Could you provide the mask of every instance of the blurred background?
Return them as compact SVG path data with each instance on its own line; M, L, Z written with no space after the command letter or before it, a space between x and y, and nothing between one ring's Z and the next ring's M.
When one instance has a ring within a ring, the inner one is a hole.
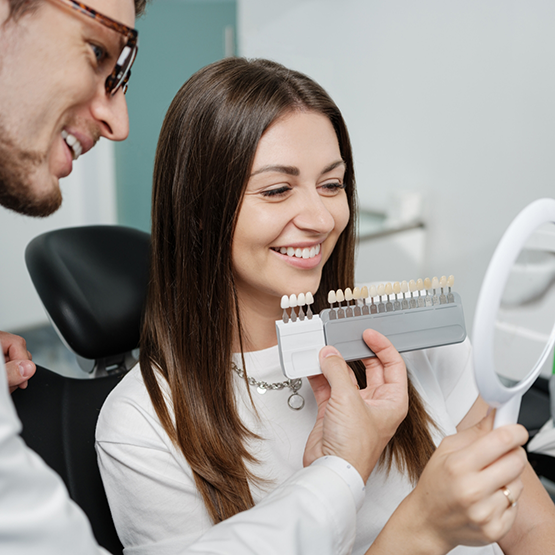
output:
M555 194L555 2L543 0L279 0L152 0L144 17L136 23L140 33L140 49L127 96L131 126L130 139L117 145L104 141L76 163L74 173L62 182L64 206L55 216L42 220L27 219L0 208L1 259L0 290L0 329L25 335L33 352L43 345L36 361L53 369L53 343L46 316L25 269L24 248L33 237L47 230L68 226L118 223L149 231L151 176L157 136L167 107L182 83L200 67L225 56L267 57L310 75L327 89L343 112L352 136L361 212L357 281L392 281L455 274L455 288L462 296L469 331L482 278L497 242L514 216L531 200Z

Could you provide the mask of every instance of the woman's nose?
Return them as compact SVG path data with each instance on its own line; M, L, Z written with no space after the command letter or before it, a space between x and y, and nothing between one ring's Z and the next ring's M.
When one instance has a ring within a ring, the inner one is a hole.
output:
M314 194L307 194L303 195L299 202L298 212L295 218L295 225L301 229L317 233L328 233L334 229L335 225L335 220L327 205L326 200L330 200L321 197L316 191Z

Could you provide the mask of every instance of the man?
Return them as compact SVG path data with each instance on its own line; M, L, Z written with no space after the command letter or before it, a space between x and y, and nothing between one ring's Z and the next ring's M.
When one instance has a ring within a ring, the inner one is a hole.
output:
M137 48L137 34L133 29L135 17L145 9L142 0L89 0L89 7L71 0L0 0L0 204L26 215L45 216L55 211L62 201L58 180L71 172L73 161L92 147L100 137L121 141L128 135L128 119L124 91ZM216 526L196 544L185 551L178 543L167 545L163 553L284 553L325 554L349 552L353 542L356 510L362 502L364 485L388 439L407 412L407 390L405 365L387 340L377 334L367 331L367 341L377 353L376 387L359 392L353 384L352 374L334 348L324 348L320 356L324 375L311 379L320 411L305 453L305 464L311 464L278 488L258 506ZM26 447L18 435L20 427L3 375L7 372L9 389L26 386L35 369L22 339L3 332L0 336L4 357L0 356L0 551L12 554L90 554L103 552L96 544L85 516L69 498L60 478Z
M77 13L78 5L70 2L44 2L33 0L3 0L0 4L0 131L0 204L21 213L33 216L46 216L58 209L62 201L58 180L71 172L73 160L93 147L100 137L116 140L126 139L129 130L126 104L121 85L111 75L125 43L133 42L131 28L134 24L135 10L132 0L117 2L98 2L98 9L108 5L115 20L129 24L119 32L93 19L93 13ZM2 333L0 337L11 391L18 387L25 387L34 370L23 340L14 335ZM129 58L120 60L119 68L124 70L133 61L134 49L127 48ZM137 0L137 12L144 10L145 0ZM34 13L40 5L40 17ZM107 93L108 85L113 89Z

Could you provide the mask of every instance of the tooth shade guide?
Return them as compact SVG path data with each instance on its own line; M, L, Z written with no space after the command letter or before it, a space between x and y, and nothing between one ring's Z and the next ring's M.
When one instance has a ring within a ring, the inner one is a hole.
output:
M394 304L394 310L401 310L401 303L398 296L400 295L401 291L401 287L399 282L395 282L393 285L393 291L395 295Z
M362 314L365 315L369 314L369 307L367 303L367 300L369 296L368 286L363 286L361 290L361 297L363 305L362 308Z
M283 310L283 313L282 318L284 323L288 323L289 319L289 316L286 309L289 308L289 298L287 295L283 295L281 299L281 301L280 305Z
M370 288L370 294L371 300L370 313L375 315L378 311L377 306L374 301L374 299L377 295L377 290L376 286L372 285Z
M377 313L381 313L385 312L385 305L382 298L385 292L385 288L384 284L381 284L377 286L377 294L378 298Z
M335 290L330 290L328 293L328 302L330 306L330 319L336 319L337 315L333 305L337 302Z
M451 290L454 284L454 276L450 275L447 280L448 291L447 298L447 302L450 303L454 303L455 301L454 296Z
M307 315L308 319L312 319L313 315L313 313L310 305L314 303L314 299L312 294L311 292L307 292L305 297L307 306Z
M345 310L346 317L351 318L349 317L353 317L353 311L349 301L353 300L353 294L351 289L350 288L346 288L344 293L347 306Z
M390 312L393 311L393 305L391 302L390 297L393 293L393 291L392 284L389 282L385 285L384 290L386 297L386 301L385 306L386 312Z
M345 317L345 313L341 305L341 301L342 303L345 299L343 291L341 289L337 289L339 290L336 290L336 296L338 304L337 315L340 319Z
M431 290L433 294L431 300L433 305L436 305L440 304L439 295L438 297L437 291L439 288L439 279L435 276L434 276L431 281Z
M303 293L299 293L297 297L297 301L299 308L298 317L299 315L300 320L304 320L305 316L305 314L302 308L306 303L305 298L305 294Z

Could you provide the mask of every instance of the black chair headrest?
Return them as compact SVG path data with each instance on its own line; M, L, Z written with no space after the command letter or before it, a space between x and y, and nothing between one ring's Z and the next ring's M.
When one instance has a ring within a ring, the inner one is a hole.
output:
M87 359L96 359L108 357L131 351L138 347L142 314L148 282L150 235L139 230L118 226L85 226L55 230L38 236L28 244L25 254L25 260L33 283L53 323L68 345L76 354Z

